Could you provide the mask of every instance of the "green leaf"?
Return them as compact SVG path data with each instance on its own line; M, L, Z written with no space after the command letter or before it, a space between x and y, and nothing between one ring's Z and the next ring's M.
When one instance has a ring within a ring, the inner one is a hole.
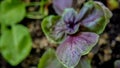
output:
M6 61L8 61L11 65L15 66L25 59L29 54L31 50L32 46L32 42L29 32L27 28L21 25L12 25L11 28L7 29L9 28L4 29L3 33L2 31L1 41L0 48L2 56L4 57Z
M65 26L62 20L60 20L60 16L50 16L48 17L47 17L43 20L41 25L42 29L46 36L48 40L52 42L53 43L59 43L63 41L66 36L65 31L65 27L64 29Z
M55 53L54 49L48 49L40 59L38 66L38 68L66 68L61 64L60 64L55 55Z
M0 5L0 22L4 24L11 25L17 23L19 23L25 16L26 12L25 8L25 4L23 3L19 0L12 0L8 1L10 0L4 0L6 1L2 1Z

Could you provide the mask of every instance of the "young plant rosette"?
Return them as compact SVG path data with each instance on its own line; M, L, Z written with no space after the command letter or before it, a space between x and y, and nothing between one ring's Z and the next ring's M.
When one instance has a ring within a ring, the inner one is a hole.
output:
M88 54L90 51L96 44L98 40L99 36L98 34L102 33L105 28L105 27L108 23L110 18L112 15L112 14L109 10L109 9L105 7L102 3L94 1L89 1L85 3L79 12L76 12L74 9L70 8L66 8L63 13L62 16L56 16L52 15L46 18L42 21L42 27L43 31L45 34L48 40L54 43L60 44L57 49L56 54L56 55L58 59L65 67L69 68L73 68L77 65L79 61L81 56L84 55ZM65 1L67 0L63 0Z

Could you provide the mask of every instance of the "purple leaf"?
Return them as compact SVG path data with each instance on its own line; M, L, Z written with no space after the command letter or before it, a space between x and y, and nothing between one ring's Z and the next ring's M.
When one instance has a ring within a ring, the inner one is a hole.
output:
M111 19L112 14L109 9L105 7L102 3L98 2L90 1L86 3L85 3L80 12L78 17L76 19L77 21L78 19L82 26L83 26L87 29L89 29L86 31L91 31L97 33L98 34L102 33L105 28L105 27L109 21L110 17Z
M95 3L102 7L106 18L107 19L109 20L112 16L112 12L106 7L105 7L103 3L95 1ZM108 20L108 22L109 22L109 21Z
M63 39L66 37L65 30L65 26L63 22L60 18L59 16L49 16L43 20L41 25L42 27L42 29L46 36L48 40L54 43L59 43L65 40Z
M53 0L53 7L55 10L57 14L61 15L63 12L65 8L71 8L72 6L72 4L73 0Z
M80 23L76 23L75 18L76 20L77 14L77 13L74 9L70 8L69 9L65 9L63 16L63 20L66 26L66 31L65 29L66 33L71 34L75 34L77 32L80 25Z
M71 67L71 68L76 66L77 65L79 61L81 56L86 54L91 50L94 45L95 47L95 45L98 40L99 36L97 34L89 32L82 32L75 35L69 36L68 36L62 44L57 48L57 52L56 52L58 60L65 66L69 68Z

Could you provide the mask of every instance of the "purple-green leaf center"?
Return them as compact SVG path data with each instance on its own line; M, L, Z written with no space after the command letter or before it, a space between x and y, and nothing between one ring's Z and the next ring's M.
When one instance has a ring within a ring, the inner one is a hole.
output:
M66 26L67 29L69 34L74 34L75 32L75 26L78 25L74 22L74 18L71 22L71 20L67 22L65 22Z
M79 25L76 21L77 14L75 10L73 9L67 9L66 12L63 17L66 28L66 33L70 34L74 34L78 31Z

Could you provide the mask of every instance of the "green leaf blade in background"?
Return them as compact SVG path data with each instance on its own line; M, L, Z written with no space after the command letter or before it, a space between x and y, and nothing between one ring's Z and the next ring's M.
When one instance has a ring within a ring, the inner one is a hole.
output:
M15 0L17 1L13 0L14 1L10 0L12 1L4 0L6 1L2 1L0 5L0 22L4 24L11 25L17 23L18 23L25 17L26 13L25 4L20 1L21 0Z
M57 59L55 55L55 53L54 49L48 49L40 59L38 66L38 68L65 68Z
M21 25L16 25L14 26L15 25L11 26L11 29L6 29L2 34L1 39L0 50L2 55L5 59L5 60L11 64L11 65L16 66L17 65L26 58L29 54L31 50L32 46L32 42L31 38L29 34L29 32L27 28Z

